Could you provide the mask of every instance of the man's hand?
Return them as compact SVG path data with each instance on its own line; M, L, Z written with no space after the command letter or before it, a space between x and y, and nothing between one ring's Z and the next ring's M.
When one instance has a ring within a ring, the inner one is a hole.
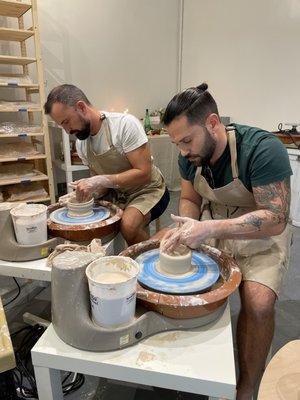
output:
M198 248L203 241L208 238L213 236L213 230L215 226L215 221L210 220L206 221L198 221L191 218L186 217L182 217L171 215L171 216L174 221L179 223L179 228L175 228L168 231L165 235L162 240L162 250L167 252L172 250L181 243L189 247L194 249Z
M243 240L264 238L281 234L285 228L289 218L290 192L290 178L288 177L283 180L270 184L253 188L253 194L256 202L257 210L245 214L237 218L218 220L198 221L185 217L172 217L174 221L179 222L181 226L168 232L163 238L162 249L171 250L179 244L184 244L192 248L197 248L203 240L210 238L223 239L234 239Z
M74 197L75 197L75 193L73 190L73 192L65 194L65 195L59 197L58 202L60 206L65 207L67 206L68 201Z
M109 188L113 188L116 187L112 180L107 177L109 176L101 175L97 175L92 177L76 181L69 184L70 187L76 189L76 198L78 202L84 202L89 200L93 197L98 198L106 194Z

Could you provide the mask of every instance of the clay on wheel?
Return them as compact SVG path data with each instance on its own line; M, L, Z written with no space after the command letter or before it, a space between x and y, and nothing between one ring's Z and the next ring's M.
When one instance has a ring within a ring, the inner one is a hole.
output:
M79 218L91 216L93 213L93 211L94 199L92 199L87 202L83 202L81 203L77 201L75 197L71 197L67 203L67 207L68 211L67 216L71 218Z
M176 247L173 251L168 253L164 252L160 248L159 264L160 270L164 273L172 275L173 274L177 275L179 274L183 274L187 272L191 269L191 265L192 253L190 249L186 246L181 244Z

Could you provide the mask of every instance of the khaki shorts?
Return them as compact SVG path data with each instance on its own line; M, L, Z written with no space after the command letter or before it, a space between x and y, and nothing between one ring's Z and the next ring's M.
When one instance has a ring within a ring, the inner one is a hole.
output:
M289 223L281 235L264 239L242 240L220 240L215 243L216 247L230 255L235 259L242 273L242 280L247 281L255 281L268 287L274 291L278 297L282 286L283 280L289 264L290 249L292 237L292 228Z

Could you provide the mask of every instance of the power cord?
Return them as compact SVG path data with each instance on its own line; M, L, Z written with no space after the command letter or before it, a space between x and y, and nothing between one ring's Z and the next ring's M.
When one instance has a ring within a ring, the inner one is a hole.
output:
M14 301L18 298L21 292L21 288L18 282L14 276L13 279L15 282L17 286L18 290L18 292L14 298L9 301L5 304L3 306L5 307L12 303Z
M37 324L34 326L26 326L11 334L12 338L21 333L27 331L22 338L20 344L15 349L16 366L13 371L14 378L16 383L18 396L23 399L38 399L36 383L31 358L31 349L44 332L45 328L42 326ZM68 372L62 381L63 394L67 395L79 389L84 384L85 380L84 375L81 374Z

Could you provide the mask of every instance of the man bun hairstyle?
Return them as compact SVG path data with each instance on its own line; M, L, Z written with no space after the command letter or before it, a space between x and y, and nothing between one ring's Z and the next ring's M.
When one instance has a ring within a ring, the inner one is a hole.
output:
M210 114L214 113L219 116L217 105L214 99L211 94L207 90L209 86L205 83L201 83L199 86L193 87L187 89L182 92L175 95L172 99L167 106L166 110L163 117L163 123L167 126L175 119L182 116L186 116L190 124L196 124L203 125Z
M52 89L48 96L45 105L44 103L44 108L45 114L50 114L52 109L53 104L57 102L64 104L68 106L75 106L78 101L83 101L89 105L92 105L82 90L75 86L70 84L64 84L56 87Z
M206 91L208 89L208 85L206 83L202 83L196 87L197 91L201 92L199 93Z

